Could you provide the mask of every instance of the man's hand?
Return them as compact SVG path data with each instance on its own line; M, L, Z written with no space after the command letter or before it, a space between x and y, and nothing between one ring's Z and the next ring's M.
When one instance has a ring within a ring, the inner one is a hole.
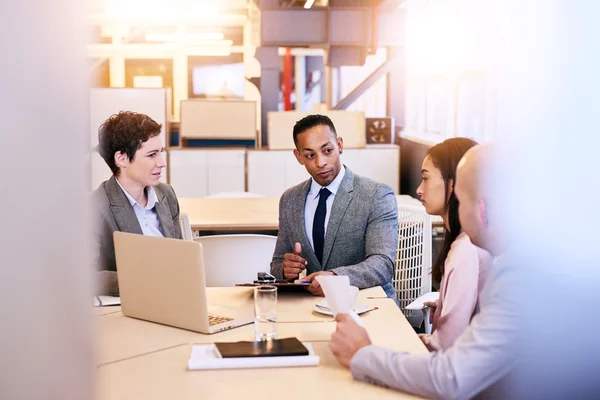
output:
M361 327L347 314L338 314L336 318L337 324L336 330L333 334L329 344L329 348L340 363L346 367L350 367L350 363L356 352L362 348L371 344L370 339L365 328Z
M335 275L333 272L329 271L321 271L310 274L302 280L306 282L311 282L310 286L306 287L306 288L309 292L315 296L324 296L324 294L320 285L315 278L316 276L323 275Z
M307 262L305 259L300 256L301 252L301 244L296 241L294 248L294 253L287 253L284 255L283 266L283 270L285 280L297 279L300 273L306 268Z

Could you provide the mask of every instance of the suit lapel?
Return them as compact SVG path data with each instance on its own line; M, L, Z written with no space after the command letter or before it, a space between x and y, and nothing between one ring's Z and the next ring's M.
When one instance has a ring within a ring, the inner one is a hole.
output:
M158 198L158 202L155 207L162 229L164 236L168 238L175 238L175 233L174 224L167 198L156 186L154 189Z
M305 184L301 192L301 198L294 202L292 206L294 209L292 215L296 218L293 225L294 233L294 237L298 238L302 248L302 253L305 259L308 261L309 265L314 266L318 271L323 269L320 265L306 234L305 211L306 199L311 186L312 179L309 179Z
M143 234L136 215L131 205L116 180L114 176L106 182L105 190L110 203L111 211L120 230L123 232Z
M338 190L334 198L325 236L323 254L323 269L325 269L329 257L338 231L348 206L353 197L353 174L346 166L346 172Z

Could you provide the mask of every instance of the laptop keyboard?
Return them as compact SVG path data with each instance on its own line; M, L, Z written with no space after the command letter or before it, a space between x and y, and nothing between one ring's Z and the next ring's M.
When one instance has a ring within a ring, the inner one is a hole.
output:
M208 317L209 321L209 326L211 326L226 322L231 321L234 319L232 318L227 317L211 314L210 313Z

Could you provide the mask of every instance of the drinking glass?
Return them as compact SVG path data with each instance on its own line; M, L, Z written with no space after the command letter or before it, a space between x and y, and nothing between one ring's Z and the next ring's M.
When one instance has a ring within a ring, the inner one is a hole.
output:
M268 285L262 285L254 288L254 301L255 319L254 323L255 327L255 341L265 341L275 339L277 335L276 330L277 306L277 287Z

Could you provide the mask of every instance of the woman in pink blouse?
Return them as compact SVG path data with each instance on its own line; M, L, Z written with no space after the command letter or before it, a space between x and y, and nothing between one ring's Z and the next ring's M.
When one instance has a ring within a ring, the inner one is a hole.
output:
M442 250L432 269L432 278L440 283L440 297L436 303L425 303L432 308L430 319L433 325L432 334L419 335L430 351L449 348L468 326L471 318L477 310L478 297L486 278L491 261L489 253L473 245L468 237L461 229L458 214L458 201L454 193L454 183L456 179L456 169L460 160L467 150L476 145L475 141L464 138L451 138L429 149L422 165L422 181L417 192L428 214L442 216L445 228Z

